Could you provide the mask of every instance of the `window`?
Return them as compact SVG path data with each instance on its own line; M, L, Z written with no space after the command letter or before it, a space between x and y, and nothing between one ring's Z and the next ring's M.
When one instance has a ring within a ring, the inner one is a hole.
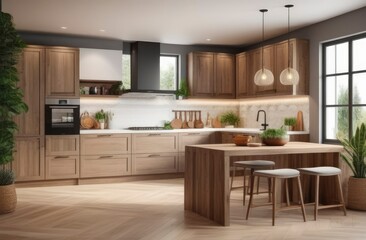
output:
M161 55L160 58L160 90L175 91L177 90L178 82L178 69L179 63L178 65L179 60L179 56L177 55Z
M131 55L129 54L123 54L122 59L122 68L123 66L122 75L122 82L125 89L131 89Z
M323 88L323 142L328 142L335 141L339 138L349 138L354 134L355 130L362 122L366 122L366 96L365 92L366 88L366 34L355 36L327 43L323 45L323 80L322 78Z

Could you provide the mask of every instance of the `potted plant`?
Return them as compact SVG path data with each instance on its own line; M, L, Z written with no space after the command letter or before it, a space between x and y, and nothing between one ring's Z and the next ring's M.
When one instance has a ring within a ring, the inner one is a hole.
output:
M224 126L228 128L237 126L237 125L240 121L240 119L238 115L233 112L228 112L224 114L223 114L220 119L220 122L226 125L227 126Z
M14 172L11 169L9 164L13 159L15 143L14 135L17 129L17 126L13 119L14 116L27 111L28 107L24 102L22 90L16 85L19 80L17 70L15 66L22 49L26 46L14 28L11 15L3 12L0 12L0 68L0 152L0 214L11 212L15 210L17 200L14 182L15 178Z
M261 138L263 143L270 146L282 146L286 144L289 140L289 137L286 130L282 127L280 128L270 128L264 131L260 134L260 138Z
M186 80L182 79L180 82L180 86L178 90L176 91L176 95L178 99L184 99L188 97L189 93L187 82Z
M284 124L287 128L287 130L293 130L293 128L296 123L297 119L294 117L286 117L288 118L284 118Z
M101 111L96 112L95 114L95 118L99 124L99 127L100 129L104 129L105 125L105 121L107 117L107 115L103 110L102 108Z
M352 171L354 176L350 176L348 184L348 203L347 207L351 209L360 210L366 210L366 128L363 122L360 127L357 127L355 134L349 139L339 139L345 149L345 153L341 153L341 157L350 168Z

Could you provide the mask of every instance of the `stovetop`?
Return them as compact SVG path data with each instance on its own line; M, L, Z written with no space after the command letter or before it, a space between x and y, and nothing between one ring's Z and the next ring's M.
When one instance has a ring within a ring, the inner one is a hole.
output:
M129 127L128 130L161 130L165 129L162 127L150 126L146 126L144 127Z

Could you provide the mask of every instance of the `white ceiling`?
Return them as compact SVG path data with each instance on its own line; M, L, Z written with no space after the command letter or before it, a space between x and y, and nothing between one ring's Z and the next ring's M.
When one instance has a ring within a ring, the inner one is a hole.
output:
M71 34L118 39L129 41L147 41L178 44L246 45L261 41L262 16L258 9L266 8L270 11L265 15L265 38L271 38L287 32L287 9L283 6L290 3L296 5L291 10L291 29L296 29L322 21L362 7L366 7L366 0L246 0L2 0L2 10L13 15L16 28L20 30L66 34ZM68 27L62 30L61 27ZM212 41L207 41L208 37Z

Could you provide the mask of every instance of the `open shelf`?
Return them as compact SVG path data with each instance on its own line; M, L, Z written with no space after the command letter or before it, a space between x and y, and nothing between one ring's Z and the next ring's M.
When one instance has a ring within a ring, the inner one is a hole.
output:
M116 93L111 93L111 88L113 88L113 85L116 85L122 82L120 81L100 80L91 80L81 79L80 82L80 97L119 97L121 93L115 94ZM95 93L92 94L90 90L91 86L96 88L96 93L94 94Z

